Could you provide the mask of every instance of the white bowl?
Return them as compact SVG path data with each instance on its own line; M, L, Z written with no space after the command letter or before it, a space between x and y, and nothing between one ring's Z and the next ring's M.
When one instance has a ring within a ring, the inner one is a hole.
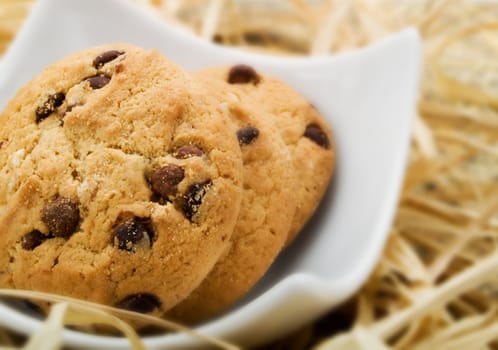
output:
M307 58L283 58L248 53L220 47L203 41L186 32L169 26L151 13L126 1L114 0L38 0L26 23L0 65L0 109L4 106L17 90L50 63L74 51L98 44L117 42L129 42L148 48L156 48L187 69L195 69L213 65L236 63L248 63L260 70L283 79L306 96L325 116L334 128L337 146L338 162L335 178L318 211L301 236L281 256L249 296L222 317L198 327L199 331L247 346L258 344L278 337L320 316L356 291L371 271L381 252L392 220L405 167L417 94L420 63L420 41L416 31L410 29L391 36L365 49L334 56ZM74 347L108 349L127 349L129 345L126 339L91 335L69 330L64 332L64 342ZM38 320L5 303L0 303L0 324L23 333L31 333L41 325ZM145 337L147 348L191 348L199 342L183 334Z

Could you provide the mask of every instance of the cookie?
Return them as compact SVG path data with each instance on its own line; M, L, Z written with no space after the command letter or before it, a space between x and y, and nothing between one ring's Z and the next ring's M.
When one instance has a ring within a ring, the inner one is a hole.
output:
M70 56L47 68L18 93L0 116L0 286L50 292L159 316L183 299L197 287L228 247L240 206L241 196L242 161L235 128L216 101L188 75L157 52L128 45L112 45L93 48Z
M297 205L297 209L292 221L287 244L292 241L314 213L327 188L334 171L336 156L332 132L325 120L309 101L280 80L264 75L247 65L236 65L231 67L218 67L205 69L199 72L198 76L215 81L223 80L232 86L232 93L242 101L246 99L251 99L263 110L269 113L274 124L288 148L292 156L298 184L293 190Z
M233 94L231 85L219 80L204 79L200 77L200 81L209 86L238 128L236 133L242 153L243 163L243 188L241 208L228 250L197 289L183 301L169 312L167 316L185 323L195 323L216 315L241 298L263 275L279 253L287 238L291 223L289 217L293 217L296 206L293 191L296 185L292 160L289 153L278 132L264 117L265 112L256 104L246 99L243 103Z

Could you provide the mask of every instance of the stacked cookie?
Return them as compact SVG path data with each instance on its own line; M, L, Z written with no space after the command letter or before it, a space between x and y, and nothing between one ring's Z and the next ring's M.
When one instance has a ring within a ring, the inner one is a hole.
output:
M50 66L18 92L0 116L0 287L36 290L64 295L192 323L217 315L240 298L258 281L280 252L298 233L317 207L332 174L335 154L330 130L321 116L306 100L281 82L259 74L250 67L242 65L226 68L215 68L189 74L157 52L121 44L94 48L72 55Z

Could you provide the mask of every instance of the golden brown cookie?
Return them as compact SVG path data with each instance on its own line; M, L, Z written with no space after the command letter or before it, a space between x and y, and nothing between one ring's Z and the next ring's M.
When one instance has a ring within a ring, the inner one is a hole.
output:
M245 65L237 65L230 67L218 67L205 69L197 74L213 81L223 80L232 86L232 93L242 101L249 99L255 102L261 110L269 113L275 126L279 131L292 156L298 185L293 189L297 207L292 223L288 239L288 244L294 239L304 225L314 213L327 188L334 170L336 153L334 147L333 134L326 121L312 105L301 95L280 80L258 73L252 67Z
M292 160L286 146L278 133L264 116L265 112L255 103L245 98L242 102L232 91L232 86L221 80L204 79L201 75L200 81L209 87L238 128L237 135L242 153L243 163L243 190L241 207L229 249L201 284L195 291L166 315L187 324L201 321L218 314L239 299L261 278L280 251L286 241L291 222L289 218L293 216L296 207L293 190L296 185Z
M218 104L182 70L155 51L146 51L130 45L110 45L90 49L70 56L48 67L17 94L0 116L0 286L50 292L157 315L161 315L188 295L205 277L228 246L240 206L242 170L241 154L233 125Z

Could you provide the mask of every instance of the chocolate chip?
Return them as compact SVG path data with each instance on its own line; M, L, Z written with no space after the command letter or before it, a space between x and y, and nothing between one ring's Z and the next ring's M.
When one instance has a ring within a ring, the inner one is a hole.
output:
M252 83L255 85L259 83L261 79L257 72L250 66L242 64L232 66L228 74L228 83L233 84L241 84Z
M329 140L327 136L320 127L316 124L309 124L306 128L305 133L304 131L304 136L308 138L320 146L326 149L328 149L330 145Z
M119 249L129 251L134 251L136 246L144 242L149 247L151 246L154 234L152 228L151 223L149 218L142 218L134 216L121 221L123 219L118 219L118 224L114 227L113 236L113 243L118 246Z
M240 145L247 145L253 142L259 135L259 130L256 128L251 126L247 126L247 127L242 128L237 131L237 137Z
M50 115L60 106L62 105L65 99L65 94L61 92L50 95L44 103L36 109L36 121L37 123L48 117Z
M211 179L201 183L195 183L189 186L186 192L182 197L181 202L181 209L185 215L189 220L192 220L193 216L197 213L202 203L204 197L207 191L212 184Z
M153 171L150 177L150 182L153 192L162 198L167 199L171 196L176 195L177 191L177 187L180 182L184 179L184 170L180 167L173 164L169 164Z
M160 307L161 303L158 297L152 294L148 293L139 293L137 294L133 294L126 297L117 303L116 307L124 309L131 311L142 313L149 313Z
M48 236L44 235L39 231L38 230L34 230L22 236L20 243L21 243L21 247L26 250L32 250L42 244L45 239L49 238Z
M52 234L57 237L68 237L76 231L80 218L78 204L72 199L64 197L58 197L42 209L42 220L47 226Z
M174 154L175 158L180 159L184 159L196 156L200 156L199 157L203 155L203 151L199 148L197 146L191 145L184 145L175 150Z
M98 69L100 68L107 63L114 60L118 57L124 54L125 53L117 50L110 50L103 53L96 57L93 61L93 66Z
M105 86L110 82L111 78L105 75L99 74L97 75L85 78L84 81L88 81L92 89L99 89Z

